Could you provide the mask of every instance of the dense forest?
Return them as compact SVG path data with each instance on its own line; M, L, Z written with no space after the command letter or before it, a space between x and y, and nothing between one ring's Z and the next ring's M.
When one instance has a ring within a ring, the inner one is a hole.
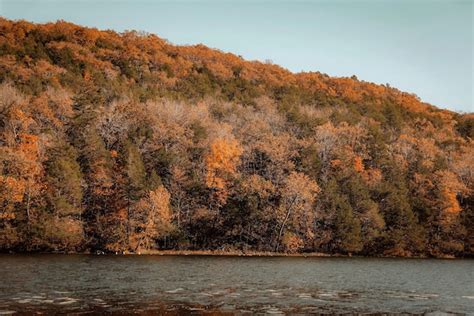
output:
M135 252L153 249L265 251L400 256L472 256L474 251L474 115L442 110L423 102L416 96L385 85L378 85L355 78L336 78L317 72L295 74L269 62L245 61L239 56L198 45L176 46L154 35L135 31L120 33L87 28L64 22L38 24L0 19L0 251L80 251Z

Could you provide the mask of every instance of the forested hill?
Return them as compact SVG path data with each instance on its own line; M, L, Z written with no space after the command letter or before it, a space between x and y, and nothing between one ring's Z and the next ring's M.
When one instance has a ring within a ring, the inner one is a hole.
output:
M336 78L320 73L293 73L270 63L253 62L203 46L175 46L154 35L135 32L118 33L82 27L62 21L43 25L0 19L0 251L143 251L147 249L207 249L259 251L347 253L366 255L427 256L474 255L474 116L441 110L421 101L415 96L384 85L377 85L352 78Z

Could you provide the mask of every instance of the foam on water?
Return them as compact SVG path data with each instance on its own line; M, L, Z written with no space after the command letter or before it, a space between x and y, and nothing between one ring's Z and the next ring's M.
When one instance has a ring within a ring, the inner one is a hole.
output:
M54 300L50 299L46 299L46 300L39 301L42 303L45 303L50 304L54 303Z
M54 290L53 292L57 294L67 294L71 292L67 291L62 291Z
M275 307L271 307L265 310L267 311L264 311L268 314L273 314L280 315L284 314L284 312Z
M311 299L312 297L313 296L309 293L300 293L302 294L298 294L299 299L300 298L307 299Z
M184 291L184 289L182 288L177 288L177 289L165 291L166 293L175 294L179 292Z

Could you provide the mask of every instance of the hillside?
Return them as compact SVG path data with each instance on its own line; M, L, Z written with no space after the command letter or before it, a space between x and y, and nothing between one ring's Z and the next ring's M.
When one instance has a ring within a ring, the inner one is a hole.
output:
M175 46L154 35L135 32L118 33L83 27L61 21L44 25L0 19L0 251L140 251L149 249L222 250L346 253L366 255L426 256L474 255L474 117L439 109L395 88L362 81L356 78L336 78L320 73L292 73L276 65L246 61L239 57L202 46Z

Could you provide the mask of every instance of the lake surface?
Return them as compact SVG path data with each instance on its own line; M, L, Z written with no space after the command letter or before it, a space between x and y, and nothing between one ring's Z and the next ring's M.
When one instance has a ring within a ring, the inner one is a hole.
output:
M249 257L152 256L37 255L0 255L0 314L42 312L47 314L60 313L126 314L130 313L179 315L184 314L282 314L387 313L440 314L447 313L474 314L474 260L380 259L352 258Z

